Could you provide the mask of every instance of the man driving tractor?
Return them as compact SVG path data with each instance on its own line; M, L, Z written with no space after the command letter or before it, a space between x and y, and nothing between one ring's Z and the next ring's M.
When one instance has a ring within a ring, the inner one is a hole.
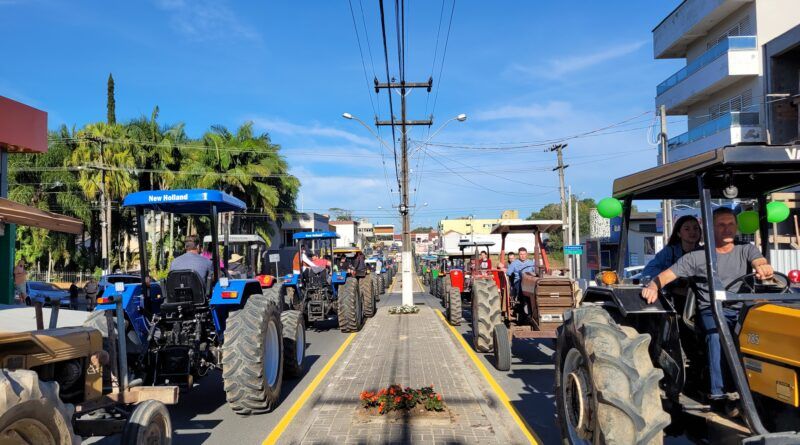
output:
M724 392L725 384L722 368L721 346L711 307L711 302L706 281L706 260L704 251L700 250L685 254L675 264L658 275L641 292L642 297L651 305L658 299L659 290L679 278L693 278L696 295L699 321L705 335L709 362L710 384L709 398L714 409L726 408L730 410L729 396ZM717 259L718 276L725 288L752 269L757 279L761 280L773 278L773 269L754 244L734 244L734 238L738 230L737 221L733 210L723 207L713 211L713 225ZM730 324L734 323L737 317L737 312L731 309L725 309L725 316Z

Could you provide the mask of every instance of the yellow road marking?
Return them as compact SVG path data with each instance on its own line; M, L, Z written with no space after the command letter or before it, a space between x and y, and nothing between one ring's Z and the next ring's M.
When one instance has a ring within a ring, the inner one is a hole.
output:
M507 409L516 423L530 443L536 445L540 444L535 437L531 427L527 423L521 416L511 402L508 396L491 374L460 333L455 328L446 321L443 314L438 310L433 311L438 315L442 322L449 328L466 352L502 403Z
M339 348L291 407L276 426L262 443L262 445L268 445L275 444L279 438L289 425L297 414L317 388L327 374L354 338L357 333L351 333Z

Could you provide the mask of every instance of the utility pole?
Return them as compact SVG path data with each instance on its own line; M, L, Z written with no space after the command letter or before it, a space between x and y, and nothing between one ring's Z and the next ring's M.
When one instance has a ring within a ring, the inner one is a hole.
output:
M406 81L382 83L375 80L375 89L377 94L382 89L389 89L388 94L392 94L392 89L399 88L401 100L401 119L398 123L393 117L388 121L380 121L376 119L376 126L401 126L401 175L400 182L401 202L399 209L402 219L402 305L413 305L412 256L410 230L409 197L408 150L407 127L421 125L428 126L432 125L432 119L422 120L407 120L406 109L406 90L410 88L424 88L431 92L433 79L429 78L428 82L420 83L404 82Z
M580 237L580 221L579 210L580 200L576 200L575 205L574 220L575 218L575 244L581 244ZM575 278L580 280L581 276L581 256L576 254L575 259Z
M567 216L568 221L567 230L567 237L568 241L564 244L569 245L573 245L573 229L572 231L573 223L572 200L571 185L567 189ZM570 275L571 277L575 269L575 265L574 263L575 259L575 255L570 255L569 259ZM566 260L566 254L565 257Z
M562 238L565 244L569 239L569 224L566 220L567 216L567 210L566 206L567 204L564 171L568 166L563 164L563 149L569 145L567 144L556 144L549 149L549 151L557 151L558 166L552 170L554 171L558 170L559 174L561 206L562 232ZM565 259L565 266L566 264L566 257Z
M659 109L660 119L660 125L661 165L667 164L667 154L668 146L666 112L665 105L661 105ZM664 246L668 245L669 233L672 227L672 210L671 201L667 199L662 201L662 210L663 232Z

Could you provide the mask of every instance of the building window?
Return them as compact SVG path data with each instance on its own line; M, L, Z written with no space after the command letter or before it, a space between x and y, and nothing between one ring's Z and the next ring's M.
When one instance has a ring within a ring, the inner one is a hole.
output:
M707 44L707 50L724 40L728 37L735 36L746 36L755 35L751 18L748 14L738 23L721 34L716 39L710 40Z
M643 223L639 224L639 231L641 232L656 233L657 231L657 227L655 223Z
M709 112L710 120L714 120L732 111L748 111L752 109L752 90L747 90L736 96L709 107Z
M644 237L644 252L643 252L645 256L650 255L654 255L656 254L655 249L655 237L651 236L647 236L649 237Z

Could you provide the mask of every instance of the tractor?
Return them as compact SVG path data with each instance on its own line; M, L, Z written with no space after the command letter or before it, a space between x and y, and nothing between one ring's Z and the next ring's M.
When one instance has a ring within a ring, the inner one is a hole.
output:
M15 320L0 328L0 437L0 444L67 444L80 443L81 437L121 435L117 443L132 445L143 443L165 445L170 444L173 432L170 415L165 405L178 403L178 388L174 386L148 387L139 379L130 379L126 369L126 342L124 337L104 343L101 332L91 327L59 327L59 305L45 297L45 302L35 301L32 308L10 306L1 308L13 314ZM83 224L78 220L14 204L13 212L0 211L3 221L27 225L34 220L37 227L77 234L83 233ZM117 369L117 382L105 381L103 377L108 368ZM50 304L49 324L45 330L42 305ZM114 300L115 310L121 321L123 312L121 300ZM86 312L68 311L83 318ZM26 326L31 318L35 319L35 326Z
M339 329L343 332L358 332L364 324L364 316L357 278L349 275L347 270L334 271L328 266L315 270L304 264L301 257L302 253L298 250L294 273L284 276L281 291L288 306L302 313L305 320L310 324L326 321L335 314L337 316ZM317 249L321 255L333 252L333 241L340 237L334 232L317 231L319 232L300 232L293 235L295 242L301 244L301 248Z
M389 284L386 274L382 272L384 269L381 261L376 257L372 257L365 260L367 266L370 272L372 279L373 288L374 292L377 296L377 300L380 301L380 296L386 293L386 290Z
M157 311L153 310L151 290L144 285L148 272L147 249L140 249L141 283L125 284L118 283L117 295L98 298L94 313L88 318L85 325L99 329L107 338L117 334L105 324L105 312L115 309L113 298L120 299L125 312L124 331L119 334L127 339L128 367L135 378L142 379L145 385L178 385L187 389L194 388L194 382L214 370L221 370L228 404L236 414L247 415L268 412L278 405L283 378L302 375L305 352L305 327L302 314L283 305L276 287L264 288L256 279L232 279L226 276L227 258L220 262L220 243L217 230L219 214L223 212L241 212L247 209L242 201L221 191L185 189L135 192L125 197L121 206L135 210L139 245L146 246L145 211L150 210L185 215L201 215L207 218L212 231L210 249L213 272L206 280L193 270L171 270L165 279L164 294Z
M567 277L553 275L547 253L542 240L542 233L551 233L562 228L562 220L529 220L527 221L505 221L494 226L491 233L501 235L501 263L505 260L506 241L509 234L531 235L534 241L533 258L534 266L529 266L520 271L519 283L508 283L502 286L501 310L504 323L508 330L509 338L536 339L556 339L557 329L562 324L565 311L574 308L578 302L579 289L576 282ZM506 345L502 340L495 344L495 354L498 359L498 370L508 370L511 362L500 363L500 358L510 357L510 351L499 350L510 346L510 342ZM494 336L501 336L502 332L498 332ZM504 331L501 326L498 331Z
M724 284L718 269L718 255L714 234L712 200L737 198L740 202L755 204L758 236L756 242L766 260L770 258L769 194L800 186L800 162L794 155L800 146L740 145L723 147L616 179L613 184L613 197L622 202L618 270L602 272L597 285L588 287L578 307L567 311L556 342L555 392L557 415L564 443L663 444L665 433L679 434L690 418L736 423L751 436L742 440L744 444L800 444L800 412L798 408L798 374L800 363L800 291L785 274L776 272L773 279L760 281L754 274L746 274ZM653 305L641 297L643 284L619 279L624 269L633 200L660 200L664 199L699 200L705 242L699 254L709 266L702 276L675 281L661 288ZM720 340L722 368L729 371L726 379L733 387L728 399L738 409L709 414L709 359L697 307L699 285L707 286L710 308ZM797 278L796 270L788 275Z
M367 267L367 274L363 277L358 277L354 275L358 282L358 293L362 301L363 317L369 318L373 317L376 312L376 304L379 299L377 280L373 270ZM362 252L360 248L354 247L346 247L344 248L335 248L333 251L334 264L338 264L340 259L344 258L345 265L351 265L355 257Z
M461 254L448 255L448 268L441 285L446 318L453 325L460 325L462 314L462 303L471 303L473 294L473 279L474 269L481 247L486 248L493 246L494 242L474 242L467 240L461 240L458 245ZM495 284L499 287L500 276Z

